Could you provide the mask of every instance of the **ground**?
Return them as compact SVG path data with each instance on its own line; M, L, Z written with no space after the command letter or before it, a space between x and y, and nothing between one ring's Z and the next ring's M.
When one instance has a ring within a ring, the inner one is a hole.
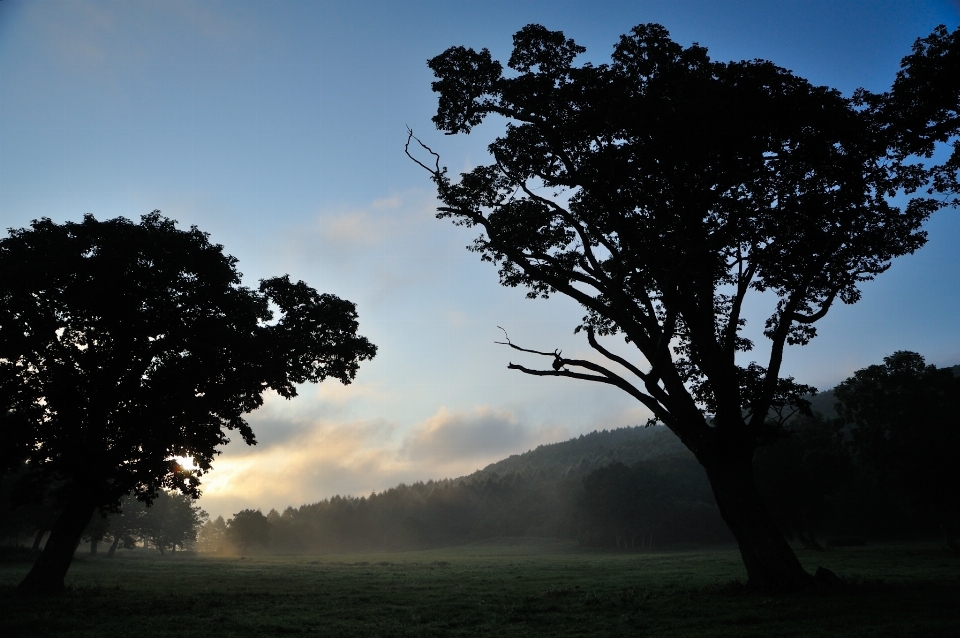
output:
M29 568L29 562L0 563L0 635L9 638L20 636L274 636L292 634L334 636L759 636L901 636L960 637L960 560L936 544L880 545L799 553L808 571L822 565L842 576L849 583L838 590L795 595L763 595L743 591L744 571L735 548L696 549L626 553L588 551L560 541L503 539L493 542L432 551L312 556L229 558L160 554L144 550L124 551L112 559L78 555L67 577L68 592L51 600L18 597L13 588Z

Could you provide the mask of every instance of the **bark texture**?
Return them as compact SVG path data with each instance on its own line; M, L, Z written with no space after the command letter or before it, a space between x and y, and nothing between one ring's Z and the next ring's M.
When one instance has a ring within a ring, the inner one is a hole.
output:
M64 587L64 580L84 530L91 519L96 507L94 503L86 499L79 498L71 501L63 509L60 516L51 530L50 535L41 553L30 571L18 587L18 593L34 595L45 595L61 592Z

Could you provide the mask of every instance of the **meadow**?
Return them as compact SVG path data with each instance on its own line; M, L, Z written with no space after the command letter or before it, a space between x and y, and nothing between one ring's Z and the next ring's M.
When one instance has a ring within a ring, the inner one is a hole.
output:
M822 553L800 551L800 558L811 572L820 564L842 576L847 584L834 590L787 595L758 594L743 590L744 571L735 547L618 553L583 550L568 542L522 539L503 540L430 551L302 556L207 557L136 550L122 552L112 559L78 555L67 577L67 592L50 600L19 597L13 588L30 566L25 562L0 563L0 634L6 638L21 636L277 636L285 635L364 636L938 636L960 636L960 560L935 544L901 544L832 549Z

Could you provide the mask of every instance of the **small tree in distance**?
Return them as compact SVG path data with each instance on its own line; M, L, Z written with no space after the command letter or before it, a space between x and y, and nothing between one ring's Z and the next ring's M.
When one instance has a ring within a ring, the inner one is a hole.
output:
M131 492L147 504L163 489L176 490L194 498L200 495L200 476L209 471L218 446L228 442L227 431L237 431L247 444L255 444L255 436L243 416L261 405L268 389L288 399L297 396L296 385L332 377L346 384L353 380L360 362L373 357L377 348L358 333L355 304L281 276L263 280L255 291L242 286L235 260L196 227L184 231L154 210L137 225L123 218L99 221L88 214L80 223L57 224L42 218L0 240L0 423L2 472L25 465L24 483L48 486L61 511L43 551L19 587L21 592L46 593L61 590L74 550L95 510L114 510L122 496ZM197 470L186 471L175 457L191 457Z
M265 547L269 544L271 524L260 510L245 509L235 514L227 523L227 537L240 549L241 554L245 554L251 546L258 544Z
M498 266L502 285L526 288L531 299L561 293L580 303L586 313L577 329L605 364L505 343L518 351L551 359L544 369L511 363L509 368L531 375L563 377L611 385L631 395L677 435L706 469L720 512L738 542L750 586L766 590L805 586L810 579L764 506L753 477L753 451L777 436L769 417L807 408L802 396L813 389L780 375L786 346L807 344L816 334L816 324L838 300L850 304L860 299L859 285L888 269L892 258L916 251L926 240L920 225L947 200L926 195L956 192L960 149L948 163L929 168L915 162L958 133L957 36L941 28L915 45L889 93L874 95L861 91L850 99L766 61L716 62L697 43L684 49L660 25L646 24L619 38L609 64L573 64L585 49L560 33L532 24L516 32L508 73L487 51L454 46L428 62L439 98L434 124L447 134L468 133L490 114L508 119L505 133L489 145L493 161L452 179L436 153L420 142L429 159L417 159L408 136L406 153L431 173L441 203L437 216L480 231L471 249ZM756 345L743 334L748 295L775 297L775 309L762 326L769 347L761 362L740 363ZM609 350L599 338L618 334L638 352L635 361ZM897 192L913 195L902 209L890 202Z

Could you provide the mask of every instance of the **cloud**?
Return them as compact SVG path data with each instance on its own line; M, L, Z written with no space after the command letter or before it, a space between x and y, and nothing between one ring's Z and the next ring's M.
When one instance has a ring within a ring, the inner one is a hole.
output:
M431 462L445 464L452 460L466 460L487 459L493 455L516 452L521 447L535 438L535 433L520 424L511 412L485 406L475 408L472 413L452 413L443 407L434 415L412 430L404 442L401 452L404 457L417 462Z
M236 443L214 462L214 468L204 479L204 495L199 504L213 515L229 515L244 508L277 509L314 502L336 495L363 495L384 490L403 482L463 476L504 457L525 451L538 444L563 440L570 435L564 427L526 427L512 412L481 406L465 412L454 412L442 407L433 415L403 432L399 424L383 419L363 419L348 421L313 419L282 414L275 402L269 415L251 420L262 444L251 448Z

